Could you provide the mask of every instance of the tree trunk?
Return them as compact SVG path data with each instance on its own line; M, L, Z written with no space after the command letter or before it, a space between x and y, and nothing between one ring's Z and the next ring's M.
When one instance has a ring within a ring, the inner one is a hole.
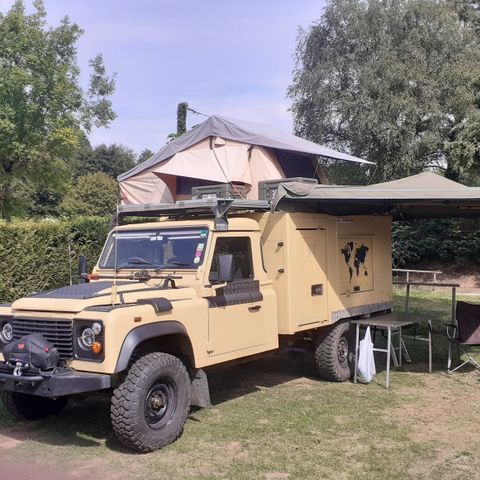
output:
M10 197L11 191L9 179L5 178L1 186L0 195L0 216L8 222L12 221L11 220L10 207Z

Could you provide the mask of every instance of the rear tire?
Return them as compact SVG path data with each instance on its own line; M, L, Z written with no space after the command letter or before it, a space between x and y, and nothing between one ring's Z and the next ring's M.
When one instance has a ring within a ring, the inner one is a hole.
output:
M342 382L351 378L353 374L354 344L353 333L350 322L343 322L335 324L317 338L314 354L314 359L317 370L321 378L329 381Z
M137 360L130 368L122 384L114 391L111 407L111 419L113 429L118 439L129 448L141 452L150 452L174 442L182 433L190 406L191 398L191 389L190 380L186 367L177 357L164 353L150 353Z
M3 391L1 395L1 399L4 406L11 415L18 420L35 420L59 413L62 411L68 402L69 398L66 396L53 399L15 392Z

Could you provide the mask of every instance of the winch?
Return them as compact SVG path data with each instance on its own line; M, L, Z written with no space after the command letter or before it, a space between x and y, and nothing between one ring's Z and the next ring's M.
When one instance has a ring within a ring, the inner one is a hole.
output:
M51 343L40 333L32 333L12 342L5 346L3 353L6 363L13 368L13 376L22 376L22 374L32 368L38 371L46 371L51 370L58 366L60 358L57 348Z

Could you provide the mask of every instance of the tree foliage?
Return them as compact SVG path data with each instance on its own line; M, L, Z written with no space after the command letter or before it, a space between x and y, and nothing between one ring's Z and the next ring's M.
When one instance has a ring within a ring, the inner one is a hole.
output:
M134 167L136 163L136 157L134 152L129 148L119 144L112 144L110 145L102 144L92 148L89 143L84 143L71 162L72 172L74 177L82 176L89 173L102 172L114 178Z
M306 138L344 150L377 163L374 179L380 181L417 173L427 167L443 168L449 178L458 179L462 172L469 173L480 169L480 46L476 2L465 0L330 0L319 21L308 28L300 31L296 53L297 67L288 93L292 100L296 132Z
M138 163L141 163L149 159L154 153L153 151L152 151L148 148L144 148L141 152L138 158Z
M16 183L35 183L38 176L45 168L61 159L72 157L78 145L82 132L89 132L92 127L107 126L115 117L109 97L114 92L114 79L106 74L103 58L99 54L89 62L92 70L88 90L83 90L79 83L80 70L77 63L76 44L83 31L66 16L57 27L49 27L46 22L46 12L41 0L34 0L34 13L27 15L23 1L17 0L8 12L0 15L0 214L8 218L19 199L15 197Z
M177 105L177 133L176 131L177 136L180 136L186 133L187 129L186 120L187 122L187 117L188 103L186 102L182 102Z
M115 213L118 196L118 186L116 181L108 175L102 172L97 172L79 177L75 183L70 187L61 204L61 208L63 213L68 216L73 216L77 215L84 216L99 216L112 215Z
M412 266L419 262L427 261L436 263L455 264L476 267L480 266L480 260L478 253L480 246L480 219L432 219L430 220L420 220L405 222L394 222L392 230L393 264L398 267L407 266Z

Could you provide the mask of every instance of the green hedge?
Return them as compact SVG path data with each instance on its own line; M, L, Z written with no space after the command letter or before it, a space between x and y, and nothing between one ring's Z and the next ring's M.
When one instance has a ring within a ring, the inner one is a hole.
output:
M16 221L9 223L0 223L0 302L8 302L32 292L37 292L68 285L70 280L70 265L69 256L71 259L71 270L75 282L79 255L85 255L89 261L90 269L96 261L103 245L109 229L109 218L97 217L79 217L71 220Z
M433 220L421 220L405 222L394 222L392 230L393 262L395 266L400 267L405 265L412 266L421 261L430 260L441 263L474 266L480 265L480 220L470 219L435 219Z

